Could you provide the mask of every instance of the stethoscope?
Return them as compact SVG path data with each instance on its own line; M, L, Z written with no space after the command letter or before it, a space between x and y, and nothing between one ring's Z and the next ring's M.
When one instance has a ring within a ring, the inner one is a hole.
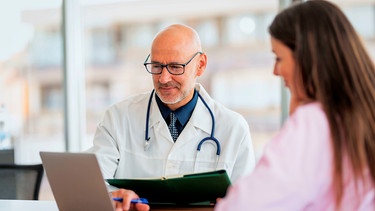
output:
M215 119L212 110L211 110L206 102L199 93L198 91L198 97L199 97L209 112L212 120L212 124L211 133L209 137L206 137L202 139L199 143L197 147L196 160L195 158L194 169L195 172L197 161L198 155L201 150L202 145L207 141L211 141L207 143L211 143L214 142L216 146L216 169L217 169L219 158L221 151L221 147L220 143L214 136L215 123ZM150 96L148 103L146 117L146 122L145 139L144 150L147 151L150 146L150 142L149 141L150 139L148 131L149 127L149 121L151 106L152 98L154 94L155 90L153 89Z

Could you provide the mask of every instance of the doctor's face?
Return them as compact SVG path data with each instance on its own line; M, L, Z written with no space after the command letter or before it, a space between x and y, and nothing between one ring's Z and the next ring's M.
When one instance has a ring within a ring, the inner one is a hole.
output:
M171 74L164 66L160 74L152 74L153 82L156 93L164 104L168 106L171 110L175 110L185 105L192 99L194 91L195 84L198 76L202 75L205 69L207 61L207 57L203 52L202 54L196 53L201 51L200 41L198 36L193 29L182 25L173 25L157 34L152 44L150 58L150 62L164 65L173 64L186 64L184 73L179 75ZM172 65L170 69L171 72Z
M203 60L205 61L206 55L197 53L198 51L181 52L179 48L178 51L162 49L164 50L153 49L150 57L152 62L164 64L184 64L191 59L191 61L185 66L185 70L183 74L179 75L174 75L169 72L165 66L162 70L161 74L157 74L153 75L153 82L156 93L164 104L166 104L171 110L175 110L184 105L188 103L192 98L197 77L204 73L200 67Z

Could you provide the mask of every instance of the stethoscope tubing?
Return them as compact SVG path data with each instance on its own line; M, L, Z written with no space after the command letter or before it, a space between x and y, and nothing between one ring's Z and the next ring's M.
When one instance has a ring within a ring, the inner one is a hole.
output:
M199 93L198 91L198 96L202 101L205 106L209 112L212 120L212 125L210 137L207 137L201 140L198 145L197 150L198 151L200 151L203 143L208 140L212 140L216 143L217 149L216 155L220 155L221 151L221 147L219 142L214 136L215 125L215 121L214 116L212 111L209 107L208 105Z

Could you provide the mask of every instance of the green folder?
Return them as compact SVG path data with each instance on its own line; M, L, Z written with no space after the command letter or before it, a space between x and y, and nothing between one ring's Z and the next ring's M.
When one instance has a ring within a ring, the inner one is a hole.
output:
M148 200L150 204L166 203L167 204L186 204L211 202L215 202L217 198L225 196L227 189L231 183L225 170L218 170L216 171L199 173L165 177L156 179L107 179L107 182L111 185L120 188L129 189L135 191L139 196Z

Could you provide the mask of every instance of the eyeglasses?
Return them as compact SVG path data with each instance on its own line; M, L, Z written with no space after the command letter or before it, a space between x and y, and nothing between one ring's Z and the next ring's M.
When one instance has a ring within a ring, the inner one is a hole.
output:
M191 58L190 60L183 64L172 63L168 64L164 64L156 62L147 63L148 58L149 60L150 55L151 54L149 54L144 63L144 65L147 71L152 74L161 74L164 67L165 67L170 74L175 75L182 75L185 71L185 66L189 64L195 57L195 56L199 54L200 55L203 53L201 52L196 52Z

